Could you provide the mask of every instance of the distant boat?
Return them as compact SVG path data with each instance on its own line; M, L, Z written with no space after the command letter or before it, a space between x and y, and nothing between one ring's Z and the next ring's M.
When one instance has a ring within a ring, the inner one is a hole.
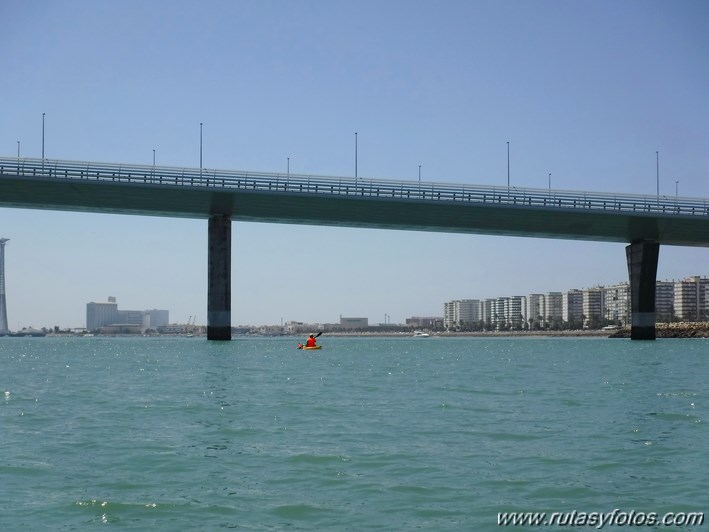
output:
M431 336L427 333L422 331L414 331L413 337L427 337Z
M46 336L46 333L42 331L30 328L25 328L17 332L10 332L7 336L14 337L42 337Z

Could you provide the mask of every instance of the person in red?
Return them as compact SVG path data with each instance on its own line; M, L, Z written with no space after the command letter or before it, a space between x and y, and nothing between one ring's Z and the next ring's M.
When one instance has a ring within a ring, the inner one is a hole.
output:
M308 340L307 338L306 347L315 347L316 345L316 341L315 336L314 334L310 334Z

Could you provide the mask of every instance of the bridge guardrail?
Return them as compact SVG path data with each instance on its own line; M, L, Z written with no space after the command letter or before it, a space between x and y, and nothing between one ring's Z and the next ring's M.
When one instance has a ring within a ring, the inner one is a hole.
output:
M251 191L358 196L371 198L478 203L514 206L614 211L669 215L709 216L709 199L587 192L478 185L465 185L445 183L318 176L314 175L237 171L144 165L134 165L27 158L0 158L0 179L5 175L36 178L83 180L157 186L181 186L231 189Z

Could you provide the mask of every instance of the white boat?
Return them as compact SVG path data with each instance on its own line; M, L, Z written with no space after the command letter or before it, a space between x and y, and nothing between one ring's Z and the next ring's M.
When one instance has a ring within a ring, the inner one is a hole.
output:
M413 337L427 337L431 336L427 333L422 331L414 331Z

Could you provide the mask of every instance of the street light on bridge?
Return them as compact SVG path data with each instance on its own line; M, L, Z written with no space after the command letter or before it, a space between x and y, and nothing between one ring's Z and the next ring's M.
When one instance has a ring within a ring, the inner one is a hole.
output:
M510 143L511 142L507 141L507 186L509 189L510 185Z
M357 181L358 175L358 136L357 138L358 133L356 131L355 134L355 181Z
M660 186L659 175L659 151L656 151L656 175L657 191L657 195L658 201L659 203L659 198L660 194L659 190Z
M43 111L42 116L42 158L44 161L45 155L45 114Z

